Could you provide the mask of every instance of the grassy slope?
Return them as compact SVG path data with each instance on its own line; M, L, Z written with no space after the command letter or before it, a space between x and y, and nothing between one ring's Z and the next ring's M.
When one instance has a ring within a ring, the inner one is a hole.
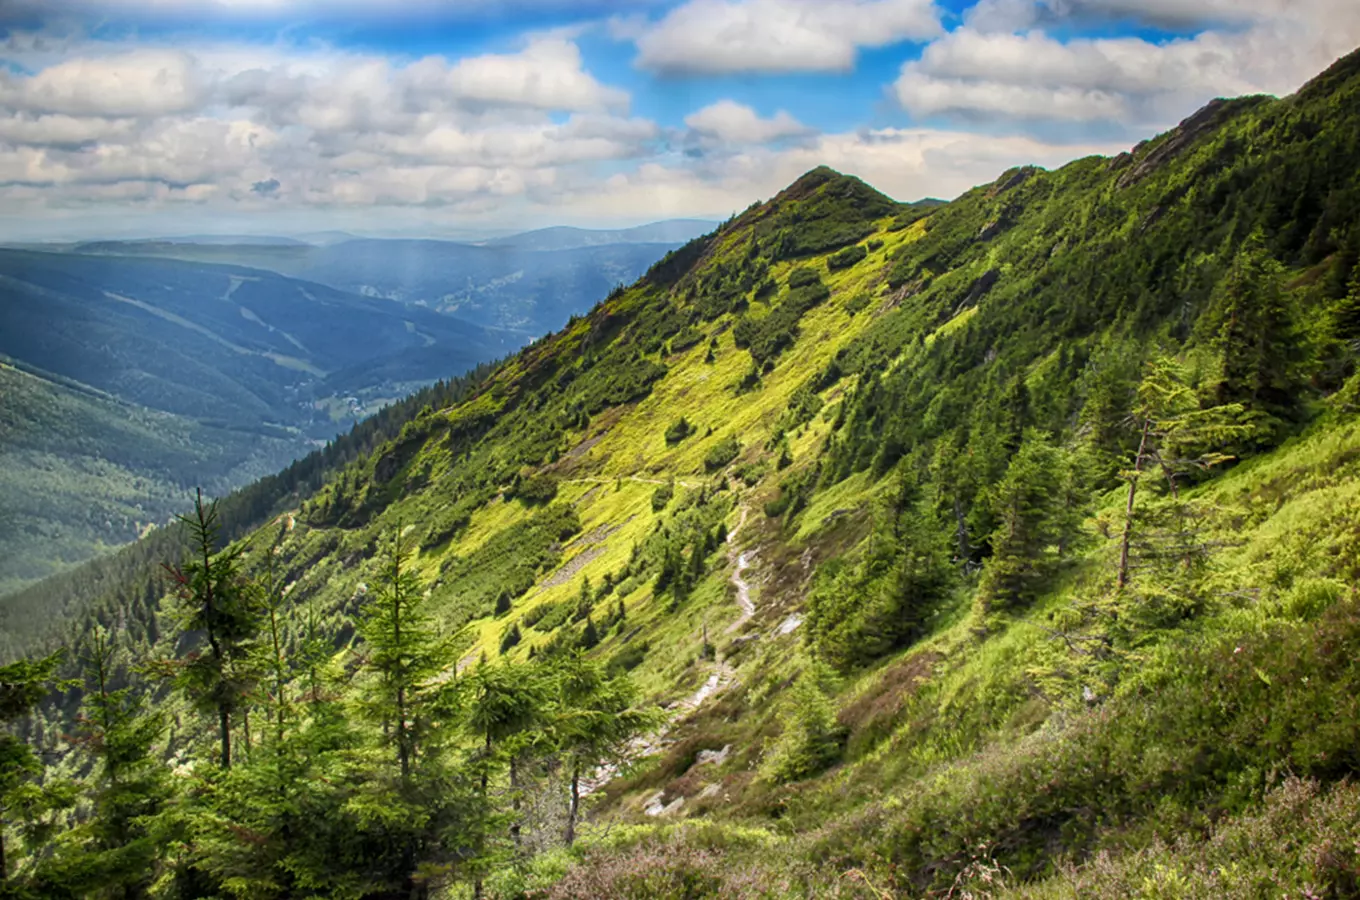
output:
M1223 877L1195 869L1192 850L1157 843L1209 834L1246 881L1278 862L1295 882L1342 884L1355 874L1355 797L1336 781L1357 770L1360 614L1351 595L1360 497L1360 424L1339 403L1289 443L1210 480L1196 492L1211 508L1211 602L1183 622L1106 653L1081 642L1101 635L1065 625L1078 607L1109 592L1112 547L1098 524L1121 504L1117 492L1097 499L1083 542L1036 602L1004 618L979 614L970 577L933 613L923 640L841 680L831 693L847 738L841 762L819 778L777 787L756 774L767 748L783 729L788 684L805 665L799 632L780 628L801 606L818 563L857 550L870 528L875 500L892 488L864 465L819 485L796 516L769 518L762 507L826 459L844 405L856 404L845 430L867 423L865 391L882 371L913 385L905 412L880 424L925 444L938 405L982 406L998 370L1024 379L1040 418L1062 426L1076 417L1062 351L1089 350L1111 334L1179 349L1189 305L1203 302L1224 267L1185 240L1236 247L1261 211L1258 185L1279 172L1250 168L1288 144L1260 136L1314 116L1316 93L1291 105L1243 101L1216 111L1202 133L1163 136L1126 161L1082 160L1055 173L1013 172L902 229L889 211L862 224L851 210L875 204L853 181L816 173L729 224L675 268L665 266L510 361L469 401L414 418L397 438L348 469L263 538L279 541L294 599L341 610L373 575L372 548L382 530L400 525L422 541L418 565L449 628L460 628L466 660L495 653L509 623L524 625L518 658L562 633L527 625L526 617L612 579L613 591L595 600L597 618L622 599L626 620L606 628L596 653L628 662L649 696L679 701L716 673L731 683L670 732L671 744L609 785L597 816L648 823L640 808L657 793L686 800L671 817L708 819L708 829L641 828L596 837L580 871L630 865L659 840L658 869L693 866L706 893L751 896L819 895L921 895L958 886L1080 896L1164 870L1189 880ZM733 346L737 308L690 316L713 293L704 285L787 237L824 233L816 211L840 190L855 198L835 213L871 251L864 262L834 273L825 264L836 243L769 266L779 291L762 301L750 285L738 292L759 320L786 301L794 268L818 269L832 296L803 315L797 340L750 391L735 388L751 370L751 354ZM656 595L654 554L666 534L721 518L732 531L746 513L736 544L754 554L755 616L738 631L728 555L713 553L686 600ZM822 409L787 432L793 466L776 473L774 438L797 392L816 380ZM1240 848L1241 836L1276 830L1304 842L1269 859ZM516 498L527 479L557 478L556 508ZM1279 821L1311 796L1324 811L1296 832ZM704 461L729 436L740 441L739 456L716 473ZM675 315L703 334L688 348L672 354L666 340L685 333ZM698 432L672 446L664 432L682 413ZM675 480L677 497L659 513L652 506L657 483ZM577 518L568 536L541 525L570 506ZM694 767L697 750L730 746L725 762ZM498 588L515 595L508 615L488 615ZM858 374L819 380L841 353ZM1325 860L1308 842L1332 833L1339 849ZM653 887L596 896L670 896ZM639 393L629 377L666 370ZM1319 272L1295 272L1304 295ZM723 662L704 656L705 635Z

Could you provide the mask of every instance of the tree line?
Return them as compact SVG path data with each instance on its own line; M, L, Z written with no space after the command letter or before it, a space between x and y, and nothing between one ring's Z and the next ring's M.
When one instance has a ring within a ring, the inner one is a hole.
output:
M191 544L181 560L163 569L174 590L168 617L177 631L176 655L135 662L114 628L97 627L76 647L0 667L0 887L2 898L334 897L414 900L459 883L480 898L488 878L526 861L530 844L570 845L576 838L584 781L602 764L621 760L631 738L659 723L657 711L640 708L634 685L567 646L525 662L456 659L456 646L436 626L427 607L428 595L400 528L383 539L381 575L354 598L353 639L341 647L312 608L290 603L267 550L254 578L245 575L246 544L219 549L224 525L217 504L199 496L192 514L181 519ZM55 691L78 691L84 696L77 715L61 741L33 726L32 711ZM550 825L526 824L526 803L555 809Z

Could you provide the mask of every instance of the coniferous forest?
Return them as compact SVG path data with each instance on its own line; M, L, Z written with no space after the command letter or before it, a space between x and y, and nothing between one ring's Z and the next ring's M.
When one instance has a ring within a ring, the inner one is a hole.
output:
M518 354L400 402L279 475L195 509L146 541L5 599L0 698L0 896L19 898L795 898L1360 897L1360 184L1360 52L1342 59L1292 97L1221 100L1121 156L1010 171L948 203L903 204L825 166L725 222Z

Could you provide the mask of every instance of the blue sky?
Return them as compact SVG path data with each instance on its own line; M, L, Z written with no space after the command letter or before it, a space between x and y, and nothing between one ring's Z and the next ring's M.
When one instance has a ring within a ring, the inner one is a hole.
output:
M827 164L861 177L898 199L954 196L1018 163L1052 166L1093 153L1113 153L1169 126L1215 96L1289 92L1360 43L1360 5L1351 0L600 0L387 0L8 0L0 18L0 240L201 232L295 233L340 228L363 233L468 237L552 224L616 226L675 216L721 217L772 194L814 165Z

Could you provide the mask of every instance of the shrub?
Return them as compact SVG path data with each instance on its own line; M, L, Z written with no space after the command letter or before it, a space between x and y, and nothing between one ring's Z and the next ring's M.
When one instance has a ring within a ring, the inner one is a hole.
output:
M712 447L705 456L704 461L705 469L710 472L714 472L724 468L738 457L741 447L735 435L730 435Z
M820 276L816 270L808 267L802 267L793 270L790 274L788 280L788 287L792 290L805 287L820 282Z
M651 500L651 505L654 512L658 513L665 509L670 503L674 495L675 491L674 482L661 485L654 491Z
M769 462L763 459L738 466L733 474L748 487L753 487L763 479L770 469Z
M666 430L664 436L667 444L672 446L681 442L694 433L694 428L683 415L670 425Z
M686 326L669 341L669 353L674 354L682 352L701 343L706 336L703 332L691 326Z
M650 648L649 642L644 641L635 641L627 644L611 657L607 665L609 670L615 673L631 671L644 661Z
M559 488L557 479L547 475L540 474L521 479L511 490L510 494L527 505L533 506L547 504L556 498Z
M867 249L862 245L855 245L840 251L828 258L827 264L830 271L838 271L852 267L867 257Z

